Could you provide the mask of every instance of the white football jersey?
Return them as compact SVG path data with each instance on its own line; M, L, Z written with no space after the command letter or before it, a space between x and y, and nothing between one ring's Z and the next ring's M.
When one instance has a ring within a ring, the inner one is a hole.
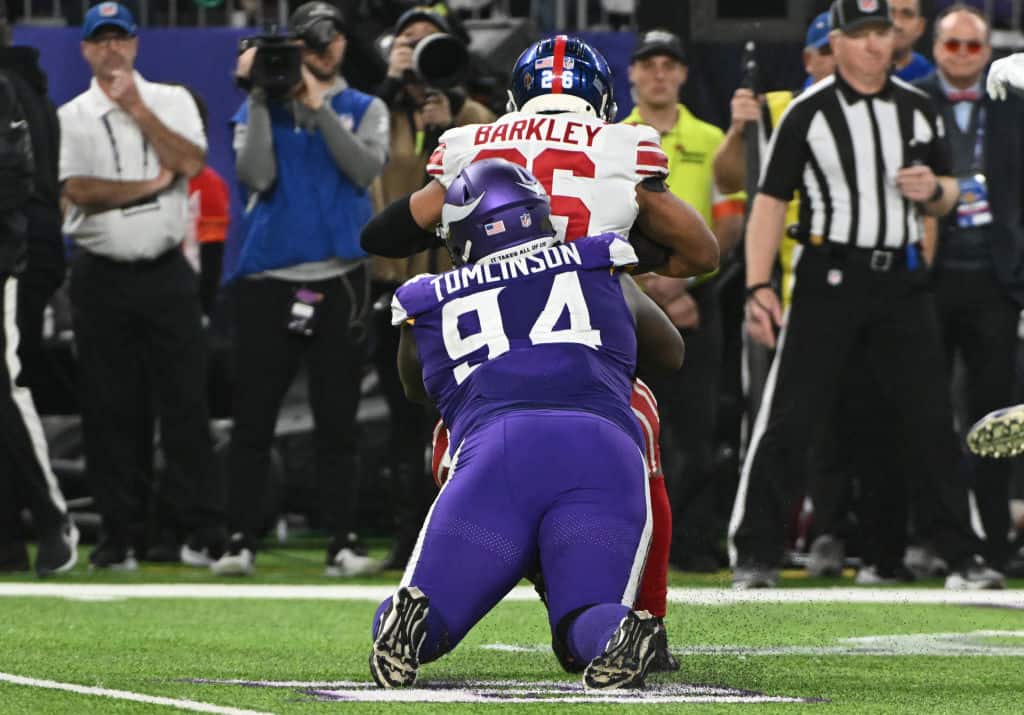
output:
M668 161L660 146L660 137L654 128L644 125L610 124L590 116L570 113L543 115L512 112L489 124L475 124L450 129L441 136L439 145L428 161L427 172L447 188L462 169L476 161L489 158L503 158L524 167L536 176L551 198L552 221L559 238L570 241L585 236L614 232L627 238L637 216L636 185L647 178L668 176Z

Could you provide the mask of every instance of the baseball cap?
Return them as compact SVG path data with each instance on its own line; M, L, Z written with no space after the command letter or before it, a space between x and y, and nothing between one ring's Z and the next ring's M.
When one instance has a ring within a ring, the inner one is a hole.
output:
M685 52L678 36L665 29L653 29L642 34L637 47L632 54L631 61L635 61L660 54L671 56L683 64L687 63Z
M137 27L134 17L128 8L116 2L107 1L96 5L89 9L85 16L82 27L82 39L88 39L104 26L116 26L131 35L137 34Z
M827 44L829 39L829 34L831 29L829 16L830 12L826 11L816 16L807 29L805 44L805 48L819 50Z
M397 21L394 30L394 34L398 35L407 27L413 23L419 21L426 21L432 23L442 32L452 34L448 21L440 14L431 6L416 6L404 12Z
M346 32L345 20L339 8L330 3L319 0L304 3L294 10L289 19L288 26L290 31L301 36L310 32L312 28L321 24L331 23L341 34Z
M872 24L892 25L890 10L887 0L834 0L830 10L830 27L844 33L849 33L865 25Z

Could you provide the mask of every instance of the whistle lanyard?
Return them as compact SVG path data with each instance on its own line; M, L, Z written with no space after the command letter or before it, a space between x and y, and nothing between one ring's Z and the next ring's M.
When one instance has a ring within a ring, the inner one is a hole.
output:
M122 164L118 146L107 115L105 114L101 119L106 131L110 146L112 150L116 170L119 177L122 176ZM143 175L148 174L148 143L144 135L140 129L140 134L142 141L143 171Z

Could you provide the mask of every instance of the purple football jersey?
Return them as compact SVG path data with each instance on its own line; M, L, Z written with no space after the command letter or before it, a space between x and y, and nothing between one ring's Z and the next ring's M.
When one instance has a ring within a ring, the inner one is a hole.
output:
M530 408L582 410L600 415L620 426L643 449L642 435L629 405L637 353L635 324L621 288L617 269L638 261L631 245L616 234L604 234L541 249L529 254L489 263L482 261L438 275L427 274L411 279L397 290L392 305L394 325L411 320L428 393L436 403L451 434L452 452L470 430L498 414Z

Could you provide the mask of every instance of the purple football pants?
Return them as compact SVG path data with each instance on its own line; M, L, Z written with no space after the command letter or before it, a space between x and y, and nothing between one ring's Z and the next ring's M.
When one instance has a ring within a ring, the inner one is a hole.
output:
M633 603L649 545L651 522L646 470L640 449L622 429L601 417L585 412L539 410L504 414L469 434L457 452L449 477L429 513L401 585L419 587L430 599L427 635L420 652L420 662L428 662L450 650L539 562L547 592L549 619L553 632L565 616L582 614L563 635L573 657L584 665L600 654ZM373 633L381 613L391 603L388 598L378 610Z

